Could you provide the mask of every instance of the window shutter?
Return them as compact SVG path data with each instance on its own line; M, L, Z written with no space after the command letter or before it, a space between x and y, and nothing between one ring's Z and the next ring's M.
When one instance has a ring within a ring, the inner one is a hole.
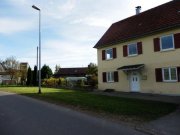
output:
M114 74L114 82L118 82L119 80L118 75L118 71L115 71Z
M113 48L113 58L116 58L117 57L116 48Z
M127 45L124 45L123 48L123 56L126 57L127 57L128 52L127 51Z
M142 42L138 42L137 44L138 54L142 54Z
M160 51L160 39L158 38L154 38L154 52L156 52Z
M180 67L177 67L177 72L178 82L180 82Z
M106 72L103 72L102 74L102 78L103 82L107 82L106 76Z
M178 34L174 34L174 40L176 50L178 48L180 48L180 33L176 33Z
M105 60L105 50L102 50L102 60Z
M155 70L156 82L162 82L163 78L162 80L162 69L160 68L156 68Z

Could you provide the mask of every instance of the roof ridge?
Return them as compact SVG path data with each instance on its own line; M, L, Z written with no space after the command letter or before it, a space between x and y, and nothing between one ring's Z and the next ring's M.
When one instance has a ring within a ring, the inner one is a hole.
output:
M155 9L165 5L166 4L171 3L176 1L177 0L172 0L170 1L157 6L144 11L139 13L139 14L136 15L136 14L123 19L124 20L122 20L112 23L113 26L113 24L117 24L117 23L125 21L131 18L133 18L141 15Z
M178 27L180 23L179 12L178 12L180 4L180 0L175 0L168 2L153 8L147 10L137 15L134 15L114 23L113 23L96 44L93 48L99 48L112 45L117 43L121 43L135 38L139 38L143 36L147 36L150 34L162 31L162 30L173 29Z

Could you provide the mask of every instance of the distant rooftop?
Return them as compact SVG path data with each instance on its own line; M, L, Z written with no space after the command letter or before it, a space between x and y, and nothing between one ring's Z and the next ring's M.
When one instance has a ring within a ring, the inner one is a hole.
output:
M77 67L75 68L60 68L56 74L54 74L54 77L58 77L56 78L61 77L82 77L86 75L87 67Z

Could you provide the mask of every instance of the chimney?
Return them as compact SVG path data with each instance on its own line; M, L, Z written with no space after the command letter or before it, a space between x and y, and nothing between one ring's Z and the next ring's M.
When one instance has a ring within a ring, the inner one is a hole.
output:
M140 13L141 7L142 6L137 6L136 9L136 15L138 15Z

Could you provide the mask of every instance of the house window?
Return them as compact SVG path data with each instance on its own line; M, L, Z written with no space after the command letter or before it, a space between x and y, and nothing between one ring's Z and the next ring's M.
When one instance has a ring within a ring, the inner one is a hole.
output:
M118 82L119 80L118 71L113 71L115 72L103 72L102 75L102 81L105 82Z
M177 68L162 68L163 76L163 81L164 81L167 82L165 81L169 82L173 81L177 81Z
M131 44L129 44L128 47L128 56L133 56L138 54L137 51L137 44L135 43Z
M102 60L108 60L117 58L117 55L116 48L109 48L111 49L102 50Z
M112 49L107 49L106 52L106 59L109 60L107 59L112 59L113 57L113 49L111 48Z
M174 49L174 42L173 35L167 35L169 36L164 36L160 38L161 46L161 51Z
M107 82L114 82L114 72L107 72L106 74Z

